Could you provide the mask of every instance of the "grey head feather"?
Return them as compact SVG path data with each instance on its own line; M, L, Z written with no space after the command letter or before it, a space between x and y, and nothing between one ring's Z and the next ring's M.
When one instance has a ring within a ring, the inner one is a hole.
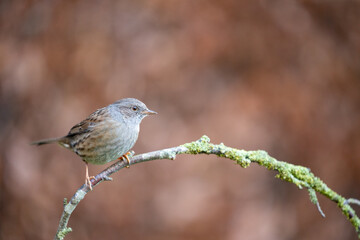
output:
M134 98L126 98L119 100L108 106L114 111L111 111L114 119L122 122L126 122L127 124L138 125L141 123L142 119L148 115L149 111L152 112L152 111L148 109L146 105L142 102Z

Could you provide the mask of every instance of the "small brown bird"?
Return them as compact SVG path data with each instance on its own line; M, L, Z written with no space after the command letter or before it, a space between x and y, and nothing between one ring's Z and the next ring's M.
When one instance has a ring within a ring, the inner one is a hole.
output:
M83 159L86 165L86 171L85 182L92 190L91 181L88 172L88 163L95 164L104 164L117 159L126 159L130 165L130 162L127 156L128 152L134 145L137 140L142 119L149 115L158 114L147 108L145 104L138 100L133 98L126 98L117 101L103 108L97 110L84 120L72 127L66 136L58 138L48 139L38 141L31 143L34 145L41 145L51 143L57 143L66 148L74 152Z

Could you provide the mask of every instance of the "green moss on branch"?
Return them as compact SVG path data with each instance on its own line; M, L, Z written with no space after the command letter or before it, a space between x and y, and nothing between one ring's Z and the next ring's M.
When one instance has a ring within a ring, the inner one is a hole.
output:
M188 149L188 151L184 153L193 154L215 154L215 155L233 160L239 165L244 168L248 167L253 162L265 167L270 170L274 170L279 173L275 176L278 178L294 184L301 189L307 187L311 202L316 205L321 215L325 217L325 216L320 207L316 192L323 195L336 203L343 213L352 224L360 240L360 220L354 210L346 199L331 189L319 178L314 175L308 168L276 160L274 157L269 156L267 152L261 150L253 151L249 151L241 150L225 146L223 143L217 145L210 143L210 138L205 135L196 141L182 145ZM359 199L351 202L356 204L360 203Z
M181 154L214 154L220 157L231 159L237 164L244 168L249 167L251 163L256 163L268 169L277 171L276 177L294 184L301 189L305 187L308 191L311 200L318 208L319 212L323 215L316 193L323 195L336 203L343 213L352 224L360 240L360 221L354 210L349 204L356 204L360 205L360 201L356 199L346 199L328 187L321 179L317 177L307 168L276 160L275 158L269 156L267 152L261 150L253 151L246 151L228 147L223 144L212 144L208 136L202 136L199 140L176 147L137 155L130 158L131 164L134 164L147 161L159 159L175 159L176 155ZM67 233L71 232L71 228L67 226L70 216L80 202L90 190L85 184L78 189L69 202L65 198L64 203L64 209L55 238L57 240L63 239ZM123 161L118 161L97 175L92 182L93 188L105 180L110 180L111 175L128 165Z

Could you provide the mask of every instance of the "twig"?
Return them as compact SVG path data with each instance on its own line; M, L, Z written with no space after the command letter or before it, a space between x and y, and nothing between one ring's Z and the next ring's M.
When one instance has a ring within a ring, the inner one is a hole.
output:
M360 200L352 198L350 198L345 201L349 204L355 204L360 206Z
M307 168L276 160L268 155L265 151L260 150L254 151L246 151L228 147L221 143L218 145L212 144L207 136L204 136L199 140L176 147L137 155L130 158L130 164L134 164L152 160L163 159L167 159L174 160L177 154L212 154L233 160L242 167L246 168L253 162L265 167L270 170L274 170L278 172L276 177L295 184L301 189L304 187L308 189L310 199L317 207L321 215L325 217L320 207L318 200L316 196L316 192L323 195L336 203L346 217L354 227L359 239L360 239L360 220L349 203L358 204L360 201L355 199L346 199L332 190L321 180L317 177ZM59 240L64 238L66 234L73 230L67 226L71 215L79 203L90 190L84 183L76 192L68 203L64 199L64 210L62 214L57 232L54 239ZM103 181L111 180L110 175L127 166L127 162L123 161L118 161L100 173L91 181L93 188Z

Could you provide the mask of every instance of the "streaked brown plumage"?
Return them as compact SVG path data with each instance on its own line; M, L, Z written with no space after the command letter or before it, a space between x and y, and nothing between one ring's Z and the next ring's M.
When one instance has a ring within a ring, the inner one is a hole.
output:
M86 178L85 182L91 189L91 182L88 173L88 163L95 164L104 164L122 157L131 149L137 140L141 122L143 118L150 115L157 113L148 109L145 104L138 100L133 98L125 98L117 101L103 108L97 110L84 120L72 127L66 136L58 138L40 140L31 144L40 145L51 143L58 143L62 146L74 152L81 157L86 164Z

